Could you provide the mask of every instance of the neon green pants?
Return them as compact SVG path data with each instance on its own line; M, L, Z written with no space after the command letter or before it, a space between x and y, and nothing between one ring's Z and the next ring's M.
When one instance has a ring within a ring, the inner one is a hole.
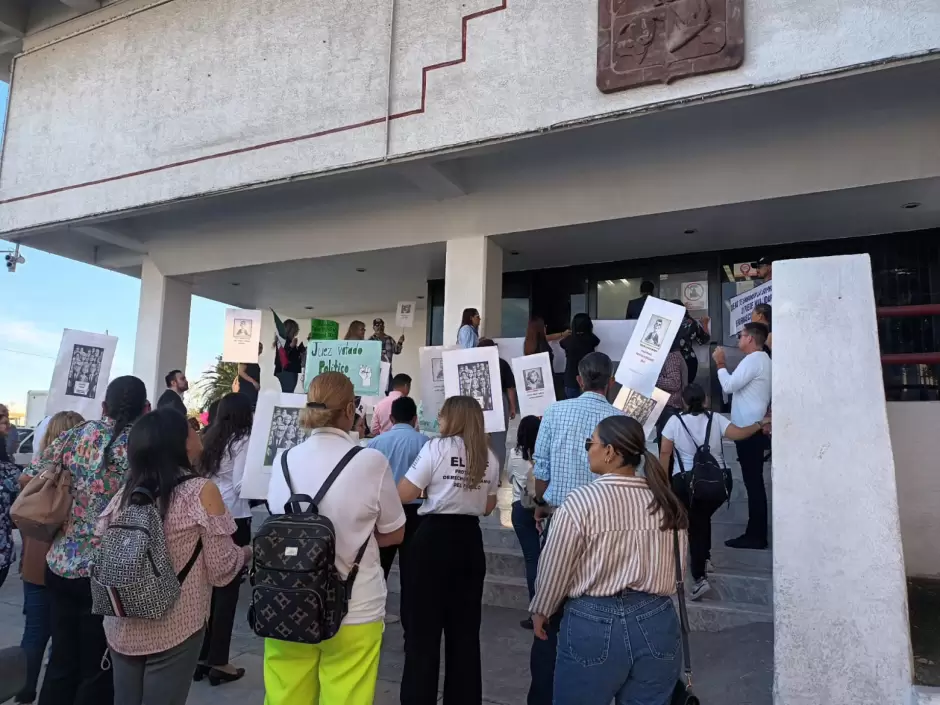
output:
M316 645L300 644L266 638L264 656L265 705L372 705L375 693L384 623L380 622L343 626L333 638Z

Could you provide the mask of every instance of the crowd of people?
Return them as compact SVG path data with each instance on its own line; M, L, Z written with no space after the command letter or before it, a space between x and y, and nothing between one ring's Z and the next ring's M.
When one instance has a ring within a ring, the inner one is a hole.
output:
M387 580L397 557L401 586L400 614L405 652L401 689L402 705L430 705L438 700L443 638L443 703L481 703L483 688L480 635L486 562L480 518L494 512L500 485L512 487L511 521L525 560L530 615L520 626L532 630L530 705L625 702L658 705L668 702L680 675L680 623L671 599L676 590L674 541L678 541L681 569L692 569L691 600L708 593L712 516L721 502L702 500L680 481L700 461L703 447L724 467L722 439L735 441L748 496L749 518L746 534L726 543L733 548L766 549L768 516L763 480L770 400L769 306L763 306L738 337L744 359L729 373L721 347L713 354L720 386L732 397L731 420L711 412L705 390L695 383L698 361L692 346L708 340L707 326L687 317L666 360L657 385L669 394L668 410L657 425L657 448L650 445L642 424L613 406L613 366L585 313L574 316L569 330L550 336L541 318L528 326L524 351L550 353L555 340L565 349L564 396L541 416L520 419L514 448L507 457L506 432L486 434L482 406L471 396L448 397L439 412L440 435L432 439L418 431L418 411L408 374L390 375L389 393L375 408L365 446L350 431L363 429L352 382L342 373L326 372L311 379L299 420L307 439L276 454L265 504L274 515L293 511L300 498L318 497L313 511L329 518L335 533L335 572L350 585L339 630L329 638L307 642L266 637L263 649L266 704L373 702L386 616ZM70 478L68 515L49 543L24 536L20 568L23 583L27 672L16 702L44 705L184 705L192 682L207 679L213 687L241 679L246 672L229 661L240 587L252 562L252 503L240 497L260 373L243 365L231 392L210 407L209 424L198 431L187 421L182 397L189 384L179 369L168 372L165 391L152 411L143 381L127 375L109 383L100 420L86 421L71 411L45 419L33 462L22 470L0 449L0 585L14 563L10 507L19 493L64 469ZM102 610L96 569L109 558L102 541L110 531L126 529L128 511L151 505L163 526L164 550L179 584L168 610L149 620L125 615L117 598ZM492 346L494 341L480 336L480 311L466 309L455 341L462 347ZM499 360L506 424L519 413L512 369ZM296 338L277 372L282 386L296 386ZM377 318L373 328L388 363L401 348ZM345 338L364 339L366 325L356 320ZM48 641L52 646L42 685L39 678ZM0 414L0 435L6 435L10 420Z

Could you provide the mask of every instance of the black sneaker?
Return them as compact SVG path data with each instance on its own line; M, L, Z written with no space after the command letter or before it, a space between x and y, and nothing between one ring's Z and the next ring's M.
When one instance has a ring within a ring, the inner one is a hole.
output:
M730 548L758 550L764 550L768 548L768 544L766 540L761 540L744 535L725 541L725 545Z
M534 626L531 617L521 621L520 624L521 627L528 630L533 630Z

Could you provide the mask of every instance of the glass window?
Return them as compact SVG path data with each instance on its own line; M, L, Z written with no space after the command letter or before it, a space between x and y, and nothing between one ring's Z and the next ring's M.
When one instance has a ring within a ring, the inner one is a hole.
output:
M502 305L501 337L505 338L510 337L524 337L526 332L529 320L529 298L503 298Z
M433 305L431 308L431 328L430 345L435 346L443 345L443 329L444 309L444 305Z
M597 311L596 320L616 320L625 318L629 301L640 296L640 288L643 278L631 278L630 279L600 280L597 285Z

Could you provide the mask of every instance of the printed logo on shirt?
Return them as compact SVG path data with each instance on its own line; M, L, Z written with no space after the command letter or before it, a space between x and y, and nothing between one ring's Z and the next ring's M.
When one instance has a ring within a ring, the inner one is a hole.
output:
M444 480L452 481L455 487L459 489L474 490L478 489L483 483L471 484L468 471L464 459L458 456L451 456L449 466L454 469L454 474L445 474L443 477Z

